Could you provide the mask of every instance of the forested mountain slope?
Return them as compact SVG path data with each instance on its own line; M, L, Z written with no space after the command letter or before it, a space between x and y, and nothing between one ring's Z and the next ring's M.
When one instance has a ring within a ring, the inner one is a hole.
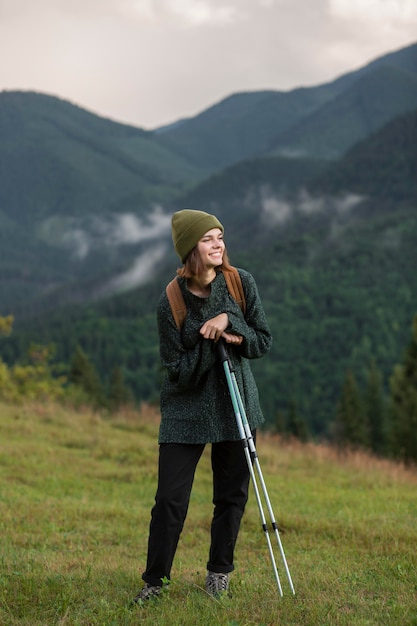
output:
M265 214L281 220L291 211L287 196L291 187L301 187L323 167L322 159L337 158L356 141L375 131L385 122L417 106L417 44L382 57L325 85L282 92L275 91L235 94L194 118L151 132L107 120L57 98L30 92L1 92L0 97L0 314L33 315L68 303L91 301L146 282L169 258L169 214L184 203L204 203L221 212L226 201L224 220L232 225L236 211L252 245L263 244L271 230L265 227ZM293 166L289 161L265 158L275 155L297 157ZM297 206L303 210L308 206L308 199L300 197ZM259 221L254 206L267 207ZM278 187L280 191L279 207L273 199ZM229 229L231 238L240 231Z
M296 126L277 136L273 141L273 154L287 154L291 156L313 156L330 159L338 158L358 141L369 136L373 132L397 116L417 107L417 75L388 65L381 65L368 72L360 75L350 87L327 102L319 109L305 118Z
M293 156L337 158L349 147L391 119L417 106L417 43L384 56L327 84L307 88L299 88L287 92L273 91L234 94L194 117L160 130L161 139L171 149L203 166L216 170L242 160L262 156L272 152Z
M2 92L0 99L0 313L15 312L17 308L27 309L32 301L63 286L92 279L99 274L116 274L136 257L137 251L132 254L132 245L149 237L149 228L160 230L160 204L176 196L202 175L197 169L158 143L158 138L152 133L104 119L57 98L41 94L20 92Z
M352 368L361 383L365 381L372 358L384 375L385 385L409 338L411 321L417 309L417 217L415 207L415 154L417 113L410 113L395 120L353 148L339 162L332 164L278 158L239 164L212 178L210 184L202 183L181 200L179 206L190 205L208 210L214 208L226 225L226 240L233 264L249 269L255 275L274 336L271 354L253 365L268 423L274 425L279 410L287 411L293 399L314 433L325 433L334 415L346 368ZM88 306L62 309L49 316L18 322L14 335L4 344L3 355L10 360L21 354L32 339L56 344L58 360L68 362L78 343L88 352L105 382L115 364L122 367L127 381L139 400L157 398L160 377L154 309L160 292L174 272L177 262L173 254L169 252L160 271L143 287Z

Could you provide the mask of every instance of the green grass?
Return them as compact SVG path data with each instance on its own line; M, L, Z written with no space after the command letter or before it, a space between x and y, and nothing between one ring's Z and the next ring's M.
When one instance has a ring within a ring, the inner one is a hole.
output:
M77 412L53 405L0 406L0 624L7 626L131 625L135 624L251 626L272 625L417 625L417 473L403 467L358 453L341 457L325 446L289 444L269 435L259 436L257 448L267 487L280 529L280 534L297 595L291 594L273 534L272 539L285 597L278 594L253 492L250 498L236 550L236 569L232 576L232 598L218 602L203 591L212 505L208 447L197 472L189 513L174 564L172 585L164 596L143 608L129 605L132 597L142 585L140 577L145 562L148 524L156 483L158 415L147 409L107 419L86 410Z

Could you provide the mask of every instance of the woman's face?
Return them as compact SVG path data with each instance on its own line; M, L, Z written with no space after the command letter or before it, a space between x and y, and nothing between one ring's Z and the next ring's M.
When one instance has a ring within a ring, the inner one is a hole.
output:
M204 234L197 244L198 250L203 263L208 269L220 266L222 263L224 250L225 246L223 238L223 232L218 228L213 228Z

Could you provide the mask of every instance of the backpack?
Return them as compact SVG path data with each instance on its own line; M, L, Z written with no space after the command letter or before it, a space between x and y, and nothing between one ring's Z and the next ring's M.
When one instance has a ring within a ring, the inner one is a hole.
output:
M166 292L174 319L178 329L181 329L186 316L186 307L181 289L179 285L177 277L174 277L166 287ZM234 298L244 314L246 311L246 301L240 276L237 269L232 266L229 270L223 269L221 270L224 276L229 293Z

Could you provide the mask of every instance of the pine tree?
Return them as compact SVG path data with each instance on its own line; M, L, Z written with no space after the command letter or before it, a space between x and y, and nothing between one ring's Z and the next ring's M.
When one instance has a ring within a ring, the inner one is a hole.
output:
M394 455L403 459L406 463L417 462L417 316L413 319L412 336L405 353L403 363L395 366L393 374L390 380L391 400L392 438Z
M278 410L276 416L276 429L279 434L284 434L286 430L286 425L285 414L280 410Z
M129 389L125 384L122 369L117 366L112 371L110 380L109 395L109 403L110 407L113 411L118 409L122 406L132 401L132 395Z
M301 441L307 441L308 437L308 431L307 426L305 422L301 417L298 412L296 400L292 398L289 403L288 414L287 429L288 433Z
M71 360L69 376L69 381L74 384L82 388L90 401L99 406L104 404L102 387L96 369L86 354L79 345L75 351Z
M373 359L369 367L367 384L365 389L364 398L364 411L369 445L373 452L378 454L382 454L386 452L387 435L386 428L386 413L383 393L382 376Z
M365 447L367 444L367 439L366 426L362 409L359 391L353 372L349 369L346 373L345 379L338 405L334 427L334 435L336 442L339 447L349 446L358 447Z

